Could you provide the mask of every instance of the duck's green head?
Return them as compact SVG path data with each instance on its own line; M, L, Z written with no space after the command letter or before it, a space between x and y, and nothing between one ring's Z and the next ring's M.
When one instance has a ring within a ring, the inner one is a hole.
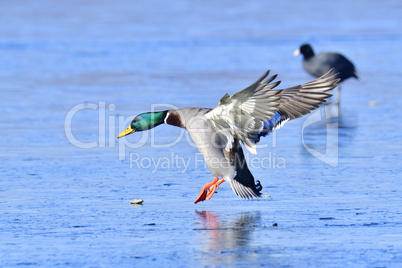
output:
M117 138L121 138L122 137L133 133L137 131L142 131L150 129L155 127L163 123L168 111L163 111L159 112L151 112L143 113L135 117L130 124L130 126L125 130L117 136Z

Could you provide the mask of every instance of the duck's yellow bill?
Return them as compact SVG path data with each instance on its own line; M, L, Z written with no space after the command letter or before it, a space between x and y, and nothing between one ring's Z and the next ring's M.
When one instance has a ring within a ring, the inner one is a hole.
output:
M129 127L118 135L117 138L121 138L122 137L130 134L135 132L135 130L130 127L132 126L129 126Z

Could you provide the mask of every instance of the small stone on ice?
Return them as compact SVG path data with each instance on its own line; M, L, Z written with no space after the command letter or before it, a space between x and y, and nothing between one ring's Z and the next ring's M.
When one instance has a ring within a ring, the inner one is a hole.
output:
M130 203L133 204L142 204L143 202L143 200L141 199L133 199L135 200L131 200Z
M377 106L378 103L375 101L370 101L369 104L371 106Z

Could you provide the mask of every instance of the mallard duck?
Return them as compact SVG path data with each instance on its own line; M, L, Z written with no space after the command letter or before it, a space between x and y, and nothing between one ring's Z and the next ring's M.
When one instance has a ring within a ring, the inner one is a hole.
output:
M135 117L130 124L117 138L121 137L140 131L148 130L164 123L186 129L205 160L210 171L214 178L211 182L205 184L194 203L210 199L223 181L228 182L235 194L246 199L261 197L262 186L259 181L255 182L254 178L247 166L246 160L240 142L242 142L246 149L256 155L256 147L261 137L267 136L270 132L281 127L286 121L298 118L317 108L331 96L328 92L334 88L339 80L329 72L319 78L307 83L285 89L273 89L279 85L280 81L273 82L277 75L266 78L270 72L268 71L254 83L231 96L226 94L215 108L203 108L195 107L143 113Z
M338 53L332 52L328 52L322 53L315 55L315 54L312 48L309 44L303 44L300 48L294 51L293 55L297 56L301 54L303 55L303 59L302 63L305 70L312 75L316 77L320 77L329 71L330 69L334 69L334 73L338 73L338 77L342 83L346 79L353 77L358 79L355 67L351 61L344 56ZM340 86L338 86L338 92L336 101L339 102L340 96Z

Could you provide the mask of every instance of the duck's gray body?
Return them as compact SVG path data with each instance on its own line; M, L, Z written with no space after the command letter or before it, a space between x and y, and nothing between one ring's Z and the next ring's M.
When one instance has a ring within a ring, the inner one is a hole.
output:
M230 151L224 150L225 146L221 141L220 137L215 129L211 125L205 115L207 113L213 109L207 108L201 108L194 107L190 108L186 108L173 110L169 110L164 123L184 128L188 131L194 143L204 158L211 173L214 177L221 178L230 183L233 190L236 194L244 198L249 198L261 196L260 191L262 188L259 183L255 184L253 176L249 170L245 159L243 151L238 139L234 139Z

